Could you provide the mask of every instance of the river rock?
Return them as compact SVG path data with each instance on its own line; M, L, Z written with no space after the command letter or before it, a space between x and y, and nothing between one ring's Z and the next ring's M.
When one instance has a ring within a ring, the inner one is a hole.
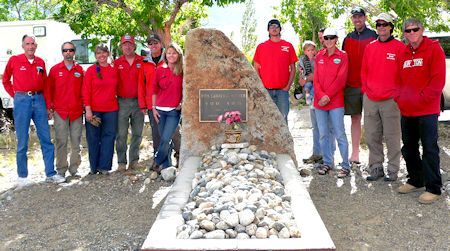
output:
M284 227L283 230L282 228L280 232L279 230L278 237L281 238L290 238L290 233L288 228Z
M161 174L162 178L166 181L171 181L175 179L176 175L176 168L172 166L161 170Z
M256 230L256 235L255 233L256 238L261 239L267 238L268 232L266 228L262 227L258 227Z
M246 226L252 223L255 217L254 213L250 210L248 209L246 209L239 213L239 223L244 226Z
M208 220L202 220L200 223L200 227L208 231L211 231L215 229L215 226L213 222Z
M189 239L199 239L203 237L203 233L201 231L197 230L196 230L194 231L193 231L189 237Z
M250 236L248 234L244 233L238 233L236 239L250 239Z
M225 237L225 232L222 230L215 230L204 234L204 237L207 239L224 239Z

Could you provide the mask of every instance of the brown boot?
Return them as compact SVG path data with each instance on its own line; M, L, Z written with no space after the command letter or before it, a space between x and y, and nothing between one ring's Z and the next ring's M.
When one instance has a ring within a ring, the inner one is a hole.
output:
M126 170L126 164L124 163L119 163L117 171L118 171L122 172Z
M416 187L410 184L406 183L398 188L398 192L402 194L405 194L417 191L424 190L424 187Z
M423 204L430 204L439 199L440 197L440 195L435 194L428 192L424 192L424 193L420 195L418 201Z

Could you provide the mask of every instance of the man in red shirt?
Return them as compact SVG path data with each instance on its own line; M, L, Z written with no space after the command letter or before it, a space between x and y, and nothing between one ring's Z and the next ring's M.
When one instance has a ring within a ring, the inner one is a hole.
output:
M281 39L281 25L278 19L271 19L268 24L269 40L258 45L253 59L254 63L254 67L261 79L264 86L282 114L286 122L289 111L289 90L294 80L296 71L295 64L298 60L296 53L291 43Z
M351 164L359 164L359 148L362 130L361 129L362 108L363 100L363 95L361 91L361 66L365 48L368 44L377 38L377 35L375 31L366 27L367 16L364 9L360 7L356 7L351 12L351 20L354 26L355 30L348 34L344 40L343 43L342 49L347 52L349 61L347 81L346 82L346 87L344 91L345 115L351 115L351 128L352 152L349 159Z
M28 179L27 156L29 133L30 120L33 119L40 142L45 166L45 170L47 178L46 181L59 183L65 182L65 178L56 173L54 169L54 146L51 141L50 134L50 129L48 123L48 116L50 116L50 104L47 86L46 85L47 75L44 61L40 58L35 56L35 52L37 48L37 44L33 36L24 35L22 39L22 47L24 50L24 54L13 56L9 59L4 72L2 81L5 89L14 99L14 107L13 111L16 135L17 139L17 152L16 157L18 177L17 186L24 186L34 184L33 180ZM13 82L10 80L13 76Z
M139 85L138 96L140 108L143 114L148 114L152 130L152 136L154 155L155 155L161 140L158 129L158 124L153 115L152 109L153 105L152 100L152 81L156 68L160 67L164 65L163 55L165 50L159 35L155 34L150 34L147 39L148 47L150 50L150 54L144 59L139 72ZM179 157L180 145L181 141L180 128L178 127L172 139L173 145L175 152L175 157Z
M378 39L372 42L366 47L363 58L361 70L361 74L364 109L364 123L366 142L369 149L369 172L368 181L375 181L382 177L387 181L396 181L399 169L401 152L400 149L400 139L401 135L400 122L400 112L397 104L393 99L398 96L398 76L399 72L397 66L399 57L403 52L405 48L404 44L393 37L392 34L394 28L393 19L388 13L382 13L375 19L378 35ZM386 143L388 160L387 173L385 177L383 166L384 161L383 142L383 135Z
M402 115L401 120L401 125L403 146L401 151L406 163L408 174L408 182L398 188L398 192L403 194L425 189L427 190L418 199L420 203L429 204L440 198L442 183L440 171L440 164L438 140L438 118L440 111L440 102L446 76L445 55L443 50L438 41L423 36L424 26L418 19L408 19L403 24L403 34L409 43L399 59L400 75L400 82L399 95L396 100ZM419 151L419 140L422 146L422 156Z
M127 34L122 37L120 47L123 53L124 54L113 62L114 66L118 71L119 75L118 100L119 105L118 120L118 130L116 142L116 148L119 168L118 166L118 171L125 171L127 163L127 149L128 129L131 124L131 134L132 134L129 151L129 169L138 167L140 145L142 140L142 134L144 122L144 114L141 113L138 101L138 79L139 71L142 66L143 57L138 55L135 53L136 45L134 38L130 35Z
M76 53L76 46L71 42L64 42L61 48L64 60L58 64L51 68L48 79L48 83L52 110L51 111L51 118L53 115L54 121L56 156L56 166L58 174L64 177L67 169L73 178L81 178L77 172L79 166L81 162L80 145L82 130L82 122L83 106L81 98L81 89L83 80L84 72L83 68L74 61L74 57ZM70 166L67 160L67 145L69 134L71 143Z

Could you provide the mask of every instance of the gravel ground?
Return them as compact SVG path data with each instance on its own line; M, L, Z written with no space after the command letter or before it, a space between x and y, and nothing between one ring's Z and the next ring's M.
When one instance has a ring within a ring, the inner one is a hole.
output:
M32 144L29 163L30 177L39 184L18 190L12 188L17 175L15 169L14 150L3 150L0 162L0 250L136 250L141 247L159 211L165 195L170 187L171 183L162 181L149 181L148 174L144 168L128 174L115 173L105 176L88 176L87 149L83 148L83 163L80 169L83 178L79 180L72 180L63 185L43 183L43 166L38 144ZM450 200L446 190L443 197L433 205L422 205L417 202L418 193L403 195L397 194L396 189L405 179L404 163L399 181L391 183L380 181L369 183L363 179L366 175L364 160L367 160L367 150L362 149L361 156L362 166L353 168L352 177L341 181L335 177L333 173L323 177L318 175L313 171L311 176L306 178L311 196L338 250L450 250ZM298 160L309 157L312 138L307 110L292 111L289 118ZM151 162L152 148L148 140L148 127L141 152L143 166L148 167ZM441 137L439 143L442 149L450 149L450 126L441 124ZM444 173L444 179L448 179L450 159L446 152L441 150L441 167ZM313 167L300 165L300 169ZM350 126L347 119L346 126Z

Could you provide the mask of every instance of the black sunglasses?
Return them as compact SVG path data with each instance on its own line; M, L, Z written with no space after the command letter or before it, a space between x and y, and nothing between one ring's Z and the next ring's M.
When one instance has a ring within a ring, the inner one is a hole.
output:
M376 23L376 27L385 27L389 26L389 23Z
M418 27L415 28L409 29L405 29L406 34L407 33L411 33L412 31L417 32L421 29Z
M273 24L269 25L269 28L277 28L281 27L277 24Z
M73 52L76 50L72 48L70 49L62 49L62 52Z
M158 41L154 41L152 42L148 42L148 45L155 45L159 43Z
M325 40L332 40L337 38L337 36L327 36L323 37Z

